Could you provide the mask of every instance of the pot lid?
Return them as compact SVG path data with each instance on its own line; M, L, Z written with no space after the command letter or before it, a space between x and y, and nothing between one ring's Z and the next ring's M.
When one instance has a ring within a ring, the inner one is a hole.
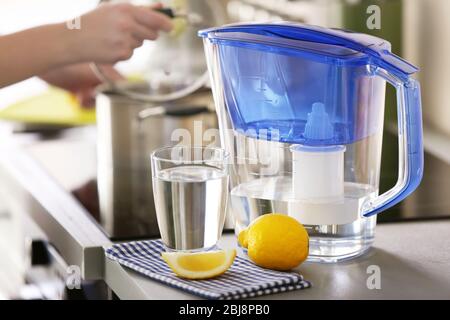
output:
M116 67L126 78L129 82L138 82L139 86L130 86L125 91L124 86L115 86L116 90L130 97L151 102L163 102L181 98L203 87L208 81L208 76L206 62L204 55L202 39L197 36L198 30L223 23L225 19L219 1L197 0L165 0L161 1L151 0L131 0L126 2L138 5L150 5L154 3L162 3L164 8L170 8L171 10L165 10L165 14L174 14L173 20L174 28L170 33L161 33L156 41L145 41L142 47L136 49L133 55L129 60L117 63ZM115 83L102 72L101 66L94 67L102 78L113 87ZM140 90L132 90L136 87ZM143 87L148 89L142 91Z

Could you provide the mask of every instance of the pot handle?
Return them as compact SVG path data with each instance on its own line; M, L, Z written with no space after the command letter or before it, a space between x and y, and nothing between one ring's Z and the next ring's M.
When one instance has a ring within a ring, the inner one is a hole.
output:
M139 121L142 121L148 118L158 116L162 116L166 114L166 108L163 106L157 106L153 107L150 107L143 110L138 113L138 117L137 117Z
M368 217L379 213L393 206L403 200L417 188L422 178L424 164L422 122L420 88L419 82L409 77L402 79L390 73L383 69L379 68L374 72L396 88L397 95L398 123L399 159L399 174L397 183L394 187L378 197L366 201L362 207L362 215Z

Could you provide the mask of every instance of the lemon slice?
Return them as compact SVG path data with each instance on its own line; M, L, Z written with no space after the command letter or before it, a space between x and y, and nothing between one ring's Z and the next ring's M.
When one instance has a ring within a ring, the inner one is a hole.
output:
M228 250L221 250L191 253L179 252L162 252L162 258L177 276L188 279L206 279L218 276L222 274L229 269L235 259L236 253L236 249L232 249Z

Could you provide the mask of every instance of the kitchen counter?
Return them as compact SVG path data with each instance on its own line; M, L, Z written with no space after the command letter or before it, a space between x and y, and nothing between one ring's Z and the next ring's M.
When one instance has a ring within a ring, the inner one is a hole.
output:
M418 222L383 224L376 227L376 240L374 246L367 254L352 261L335 264L304 263L298 270L307 279L313 282L313 288L261 297L258 299L450 299L450 238L448 234L450 227L450 219L440 221ZM155 282L106 258L105 265L105 280L121 299L194 299L195 297ZM372 265L379 266L381 277L381 289L367 289L367 279L371 275L367 270ZM221 246L225 248L235 247L235 236L227 233L221 241Z
M39 143L33 136L15 137L7 144L4 138L0 152L0 174L5 198L11 202L15 210L28 215L48 237L48 241L58 250L67 264L81 266L84 279L103 279L114 292L122 299L195 299L196 297L153 281L104 257L103 248L111 246L113 242L109 239L100 226L67 190L75 187L95 173L88 170L96 160L91 151L95 150L95 134L90 129L85 132L74 131L63 143L60 139ZM450 299L450 218L440 220L378 224L376 231L376 239L373 249L363 256L351 261L337 264L321 264L305 263L298 269L314 286L309 289L261 297L263 299ZM381 289L368 290L366 283L369 276L368 267L373 265L379 266L381 274ZM221 240L221 247L235 247L235 237L231 234L225 234Z

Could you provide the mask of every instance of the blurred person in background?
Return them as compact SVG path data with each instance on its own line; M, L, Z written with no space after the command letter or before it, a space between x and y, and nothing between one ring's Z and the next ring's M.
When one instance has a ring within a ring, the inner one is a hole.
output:
M82 105L92 105L94 88L101 83L89 66L90 61L104 66L103 70L113 79L120 79L121 75L111 66L117 62L129 59L135 48L140 47L144 40L156 40L160 31L167 32L173 28L170 18L154 10L162 7L161 3L145 7L122 3L102 5L80 17L80 29L70 29L65 22L40 26L0 37L0 88L26 79L33 76L38 76L49 83L67 90L76 95Z

